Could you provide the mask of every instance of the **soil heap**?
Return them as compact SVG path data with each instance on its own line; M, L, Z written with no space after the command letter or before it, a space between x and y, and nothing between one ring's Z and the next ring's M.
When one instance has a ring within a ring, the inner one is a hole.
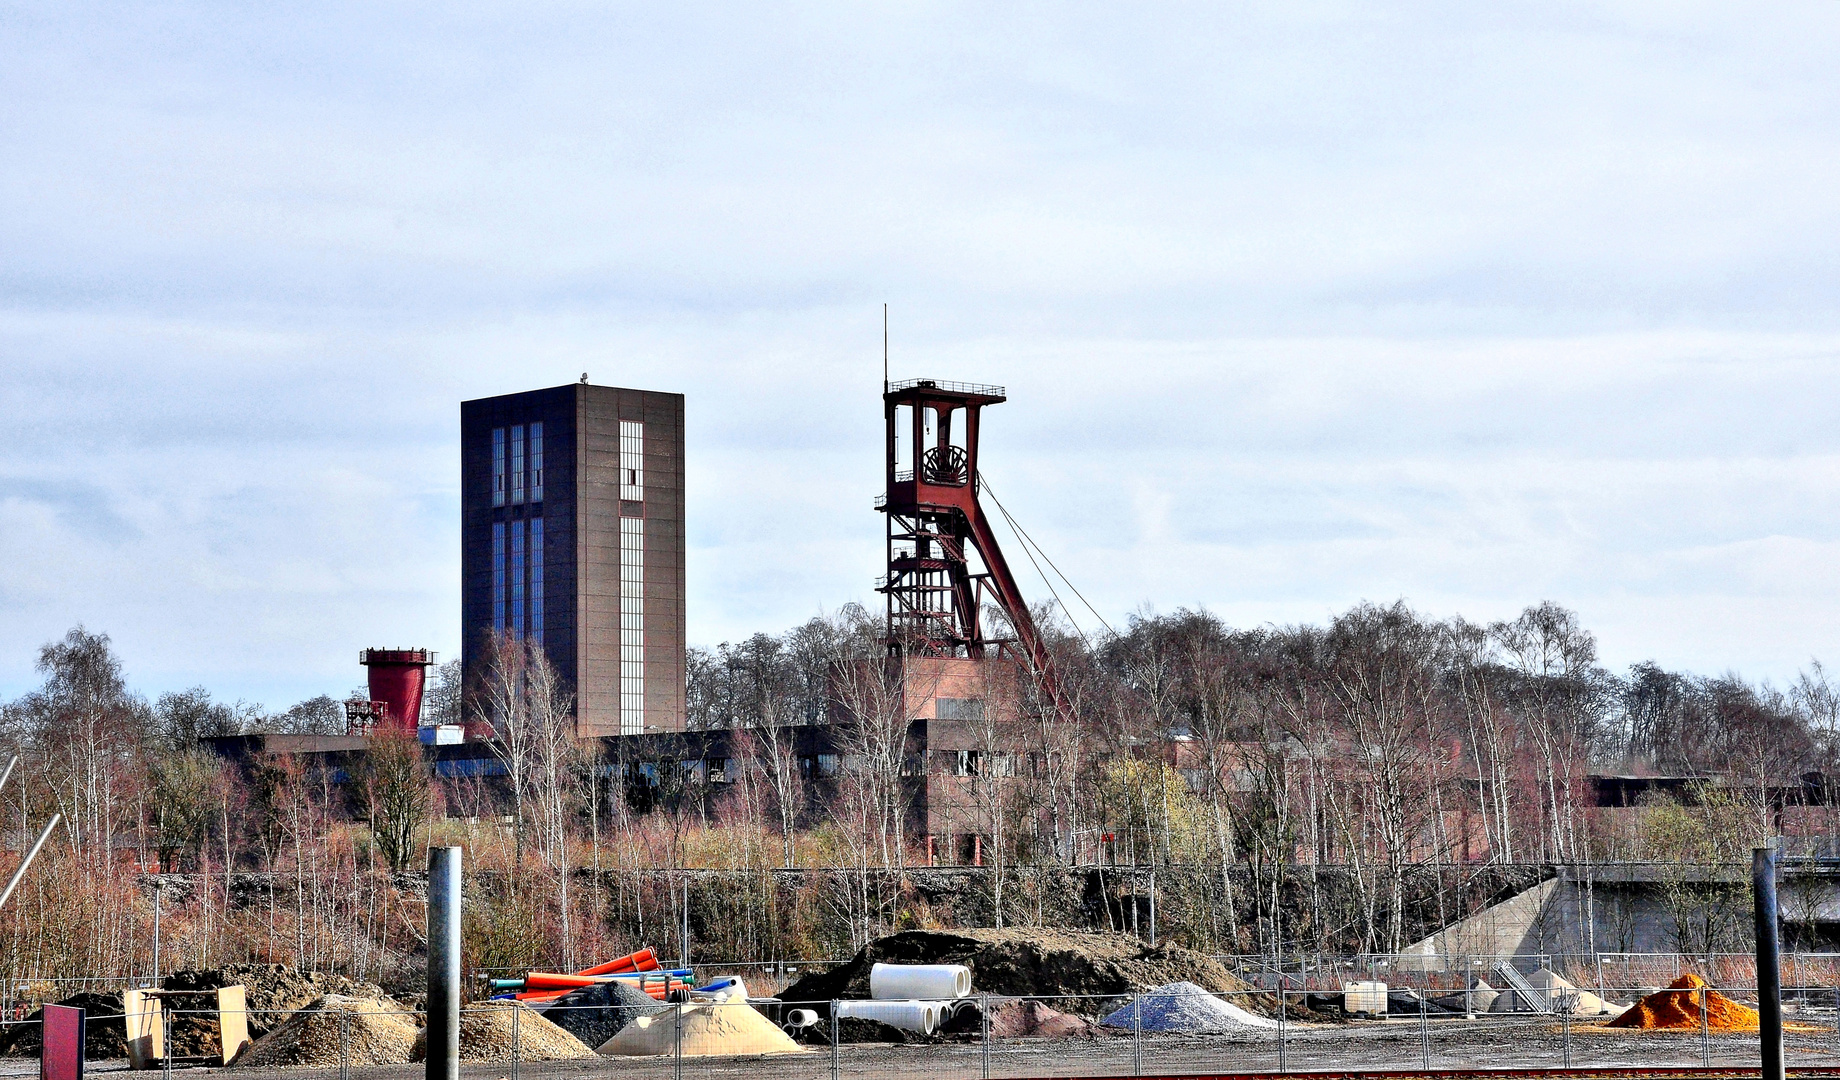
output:
M973 993L1019 997L1049 998L1053 1009L1092 1015L1116 1006L1108 999L1175 982L1191 982L1212 993L1242 992L1250 988L1209 956L1171 944L1151 946L1129 935L1042 928L1011 929L910 930L872 941L848 963L802 977L779 994L781 1001L825 1003L832 999L869 999L869 975L875 962L915 964L962 964L972 969ZM1262 1011L1274 1007L1267 994L1264 1000L1247 998L1248 1007Z
M1711 989L1703 979L1693 974L1686 974L1677 979L1665 989L1642 998L1607 1026L1648 1030L1699 1030L1701 1025L1701 1007L1704 1003L1707 1030L1717 1032L1754 1032L1759 1030L1760 1016L1756 1009L1733 1000Z
M543 1014L544 1018L573 1035L587 1047L599 1047L635 1019L665 1011L669 1008L630 984L615 981L579 988L557 999Z
M88 1060L120 1059L126 1057L125 1025L121 994L83 992L56 1002L56 1004L86 1009L85 1054ZM37 1057L41 1054L43 1008L33 1012L24 1024L9 1025L0 1036L0 1053L10 1056Z
M342 1044L352 1065L407 1064L417 1035L417 1017L388 999L325 995L310 1002L252 1044L232 1063L236 1066L274 1067L297 1066L328 1068L340 1065Z
M160 982L162 990L198 992L198 998L169 999L168 1006L178 1010L215 1010L215 990L226 986L241 985L245 987L250 1039L258 1039L289 1019L288 1015L327 995L383 1001L400 1008L379 986L324 972L305 973L277 964L238 964L215 969L177 971ZM182 1015L173 1017L172 1044L180 1056L209 1054L219 1046L216 1020Z
M1057 1011L1036 1000L1022 1001L1007 1001L994 1008L990 1020L990 1033L993 1038L1093 1038L1096 1033L1093 1024L1084 1018Z
M592 1059L596 1053L578 1039L526 1005L506 1001L490 1001L466 1005L462 1010L459 1037L459 1060L463 1062L506 1062L512 1059L515 1046L522 1061ZM426 1030L414 1035L409 1060L421 1061L426 1059Z

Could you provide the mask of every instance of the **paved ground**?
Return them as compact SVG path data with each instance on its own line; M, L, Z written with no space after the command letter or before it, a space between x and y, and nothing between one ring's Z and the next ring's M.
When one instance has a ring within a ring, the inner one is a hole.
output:
M1089 1040L1021 1040L993 1043L988 1050L976 1043L844 1046L836 1054L837 1080L979 1080L983 1077L1020 1078L1292 1071L1405 1070L1438 1069L1699 1066L1703 1059L1716 1066L1757 1068L1756 1035L1712 1036L1703 1047L1699 1036L1633 1032L1588 1025L1563 1026L1550 1018L1499 1018L1482 1021L1438 1020L1423 1026L1411 1020L1319 1027L1290 1026L1285 1032L1282 1060L1276 1031L1200 1037L1147 1034L1138 1041L1127 1032ZM580 1080L611 1074L642 1080L779 1080L832 1080L832 1054L826 1047L805 1054L749 1059L683 1059L681 1068L671 1059L605 1059L581 1062L462 1065L462 1080ZM301 1080L305 1075L331 1080L419 1080L422 1065L352 1068L344 1079L337 1070L231 1070L239 1080ZM1825 1030L1786 1036L1788 1067L1840 1067L1840 1036ZM35 1075L36 1060L13 1059L0 1062L0 1077ZM92 1062L89 1072L122 1071L124 1062ZM214 1070L187 1069L188 1076Z

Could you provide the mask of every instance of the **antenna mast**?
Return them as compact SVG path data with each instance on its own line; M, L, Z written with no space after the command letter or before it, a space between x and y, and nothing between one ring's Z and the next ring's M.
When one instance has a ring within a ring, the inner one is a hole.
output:
M884 394L888 393L889 383L889 356L888 305L885 301L884 306Z

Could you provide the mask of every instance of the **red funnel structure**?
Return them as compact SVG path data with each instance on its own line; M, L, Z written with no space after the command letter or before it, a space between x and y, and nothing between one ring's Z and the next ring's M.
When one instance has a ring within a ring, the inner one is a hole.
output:
M373 649L361 651L360 663L367 666L369 695L379 714L379 726L414 732L418 726L427 667L436 663L436 655L432 650L414 649Z

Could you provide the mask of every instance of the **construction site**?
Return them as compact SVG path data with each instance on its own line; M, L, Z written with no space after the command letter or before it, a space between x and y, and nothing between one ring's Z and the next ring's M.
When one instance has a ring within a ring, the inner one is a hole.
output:
M613 1072L638 1076L1019 1077L1431 1073L1778 1077L1840 1068L1840 876L1827 765L1774 717L1636 675L1612 699L1591 667L1531 672L1514 657L1583 632L1550 606L1485 631L1469 651L1417 649L1444 632L1402 606L1353 610L1326 630L1234 632L1193 613L1116 628L1076 617L1078 592L990 490L979 460L985 410L1008 400L1004 387L921 379L884 383L883 604L711 654L685 645L682 397L588 385L468 402L463 409L464 654L435 709L437 654L422 648L364 649L369 693L343 702L340 731L252 730L197 736L150 769L143 801L117 820L37 824L19 782L19 864L0 904L8 1005L0 1053L62 1080L103 1068L495 1078ZM1690 734L1763 730L1792 750L1758 780L1705 765L1725 743ZM1056 603L1032 603L1002 547L1000 524Z

